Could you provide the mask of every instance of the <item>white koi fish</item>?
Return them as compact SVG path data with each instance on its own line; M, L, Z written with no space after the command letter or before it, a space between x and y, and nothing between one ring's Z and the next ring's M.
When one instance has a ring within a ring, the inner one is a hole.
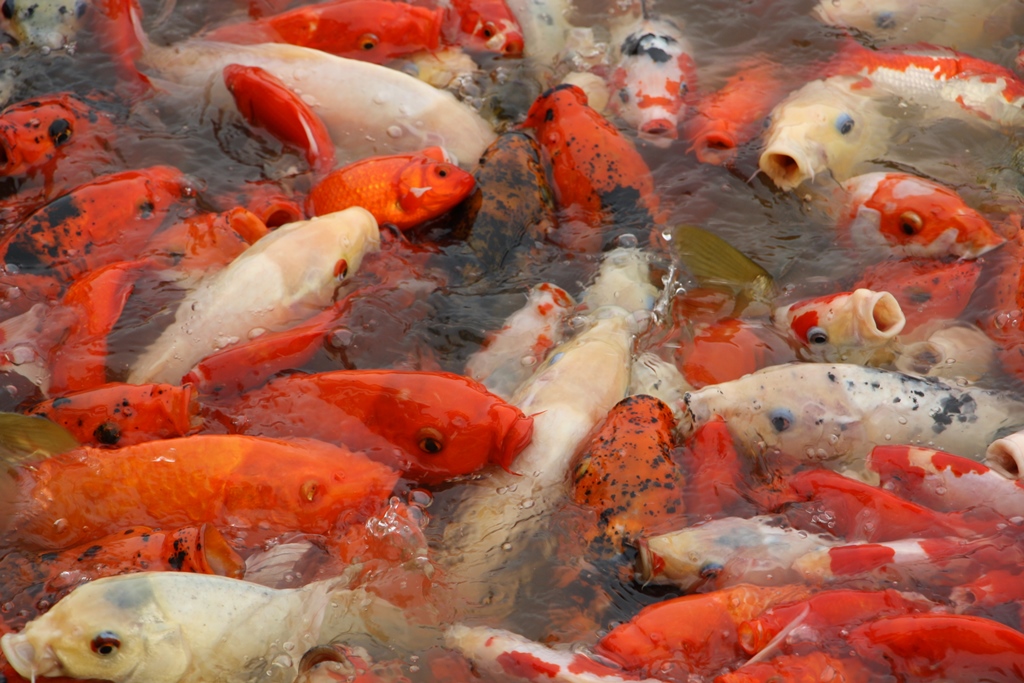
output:
M359 267L364 254L378 249L380 240L377 222L369 212L359 206L282 226L256 242L222 270L205 279L179 304L174 321L134 363L127 381L131 383L164 382L177 383L202 358L227 346L249 338L263 330L278 330L309 317L330 305L341 280L353 274Z

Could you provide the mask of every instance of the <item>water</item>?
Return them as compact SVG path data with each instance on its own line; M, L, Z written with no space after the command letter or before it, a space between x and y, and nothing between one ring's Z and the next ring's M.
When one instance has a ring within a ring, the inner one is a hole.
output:
M578 295L593 271L594 259L545 254L532 270L492 281L474 274L459 243L438 226L418 236L425 243L436 241L427 272L444 274L435 280L411 278L407 287L359 302L349 324L304 369L415 367L461 372L466 360L524 299L527 287L546 278ZM642 144L637 145L652 171L668 220L657 230L667 235L676 223L699 224L729 241L775 276L788 300L830 293L848 287L871 255L848 253L837 244L830 220L801 193L779 191L757 169L758 145L745 145L729 168L698 163L681 140L666 149ZM264 134L252 131L235 115L210 110L179 88L168 85L165 94L125 114L132 131L118 150L122 169L171 163L196 178L200 206L219 203L245 183L268 177L307 186L304 161ZM670 1L653 4L653 10L684 22L683 32L693 45L701 90L718 88L743 59L759 53L794 68L830 57L843 37L838 30L820 24L809 15L814 3L806 0ZM630 618L639 608L677 594L670 588L642 587L629 579L629 557L590 563L570 549L552 558L533 557L536 547L505 547L510 561L537 575L520 597L516 612L500 624L530 637L576 638L591 644L601 631ZM970 204L1002 212L1019 203L1022 178L1014 163L1019 141L956 122L942 122L926 129L914 125L911 109L900 126L901 145L875 168L916 171L956 186ZM92 34L84 32L73 50L19 52L5 45L2 56L13 101L69 89L79 93L113 92L118 81ZM111 339L109 368L112 378L123 377L133 357L171 318L169 311L182 289L153 275L138 285L149 296L132 298ZM482 93L486 111L503 115L502 127L522 115L541 87L521 64L503 59L483 64L493 71L493 94ZM178 0L173 14L158 26L148 26L155 41L169 44L245 10L243 0ZM467 487L454 484L410 492L431 520L424 531L430 544L438 544ZM604 23L611 2L581 1L569 15L576 26L592 26L601 37L609 33ZM1020 40L1011 36L973 54L1011 67ZM416 681L430 682L429 667L410 661L406 672ZM554 520L552 533L573 534L573 516ZM579 612L595 619L589 632L579 631L572 620ZM675 266L665 252L654 263L663 273ZM461 83L463 93L478 97L479 83ZM156 16L159 3L143 2L146 16ZM991 384L1015 385L1002 376L987 379ZM684 271L680 276L681 291L693 284ZM644 238L630 235L621 239L646 243Z

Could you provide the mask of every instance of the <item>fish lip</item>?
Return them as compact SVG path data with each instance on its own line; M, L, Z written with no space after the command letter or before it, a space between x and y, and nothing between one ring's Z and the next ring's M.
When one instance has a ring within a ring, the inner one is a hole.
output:
M524 416L522 412L514 406L505 404L497 404L493 409L500 423L507 425L493 461L507 471L512 472L510 468L512 463L522 450L526 448L532 440L534 425L533 416Z
M793 189L806 180L813 180L816 174L816 170L809 157L800 150L791 147L784 144L769 144L761 154L758 164L760 169L769 176L780 189L787 190Z
M0 649L12 667L22 676L33 681L35 676L52 677L62 674L63 669L52 648L48 647L44 649L41 655L37 655L36 649L24 634L7 633L0 638Z

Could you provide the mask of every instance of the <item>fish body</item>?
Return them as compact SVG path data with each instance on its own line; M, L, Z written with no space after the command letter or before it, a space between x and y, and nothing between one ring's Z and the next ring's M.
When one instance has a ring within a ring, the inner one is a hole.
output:
M987 218L965 204L955 191L932 181L905 173L877 172L855 176L843 183L844 196L836 223L836 229L859 249L872 250L881 248L898 257L937 258L944 256L973 259L1002 244L1006 239L996 234Z
M456 100L450 93L438 90L412 76L380 65L337 57L318 50L285 44L238 45L195 40L164 47L149 45L142 56L141 65L181 84L210 90L210 101L218 108L231 107L232 100L223 83L222 69L231 64L260 67L280 80L306 101L325 124L338 150L339 161L346 162L374 155L410 152L437 145L444 146L460 164L472 166L495 137L493 127L468 106Z
M291 442L241 435L195 435L187 437L147 442L114 450L83 447L17 469L3 485L9 493L2 504L5 538L13 536L22 547L53 549L80 543L137 524L159 527L212 523L227 535L239 534L250 545L287 532L328 533L343 513L357 513L387 499L399 473L350 450L315 441Z
M225 268L199 283L178 307L174 322L134 361L127 382L137 384L152 382L177 383L203 357L246 338L255 331L276 330L314 315L330 305L340 281L358 271L364 253L378 249L380 237L376 220L364 208L353 208L280 227L251 246Z
M697 89L697 75L690 45L674 22L667 19L646 17L619 42L618 58L610 77L613 91L610 101L613 110L628 124L637 130L640 139L665 147L678 137L678 129L690 96Z
M440 148L429 148L417 153L368 157L331 172L314 186L309 195L307 203L312 215L321 215L358 205L369 211L380 225L391 224L402 230L408 230L419 224L438 217L455 207L476 189L474 176L450 162Z
M883 103L892 96L863 79L855 76L837 76L810 82L787 96L772 110L759 161L759 168L782 190L790 190L828 170L839 182L854 176L862 164L881 155L888 149L895 122L884 114Z
M340 588L338 579L329 579L297 589L274 589L226 577L170 572L148 572L100 579L80 586L41 617L30 622L19 634L5 634L0 643L8 660L23 676L59 676L83 679L101 678L116 683L196 683L214 681L291 683L298 673L299 653L342 636L373 635L386 641L388 635L407 631L396 607L363 591Z
M258 20L216 28L202 35L204 40L243 44L272 43L286 43L323 51L341 57L381 64L393 59L422 50L432 51L439 48L444 10L382 0L331 0L314 5L301 7Z
M767 368L738 379L688 393L684 399L692 423L697 427L717 415L723 417L736 440L752 453L773 453L810 461L833 461L860 467L873 445L889 442L932 446L980 460L983 448L1001 431L1024 423L1024 405L1008 396L976 388L966 388L934 378L919 378L905 374L846 364L791 363Z
M474 472L490 461L507 469L531 439L532 419L468 378L449 373L390 370L343 370L311 374L294 374L273 379L263 387L246 392L234 403L217 408L217 418L235 432L276 437L309 437L344 445L390 463L412 478L437 481ZM281 415L291 416L283 423Z

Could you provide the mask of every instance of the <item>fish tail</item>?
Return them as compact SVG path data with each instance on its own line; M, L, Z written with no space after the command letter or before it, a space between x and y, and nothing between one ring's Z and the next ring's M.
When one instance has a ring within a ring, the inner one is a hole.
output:
M98 4L100 19L97 30L107 51L112 57L121 78L122 87L126 88L129 96L140 96L150 91L151 85L148 78L137 69L136 62L149 50L150 44L142 25L141 9L137 0L104 0Z

